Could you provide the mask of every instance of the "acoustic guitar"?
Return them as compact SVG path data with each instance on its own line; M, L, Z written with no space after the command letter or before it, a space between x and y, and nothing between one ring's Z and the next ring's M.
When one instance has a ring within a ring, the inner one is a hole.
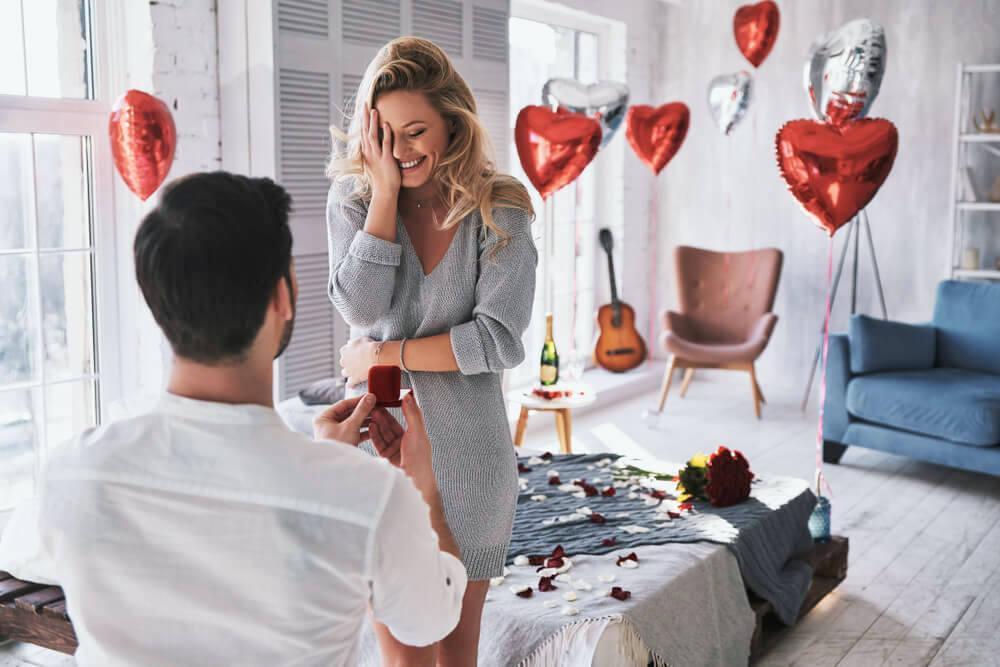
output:
M597 321L600 331L594 351L595 363L612 372L625 372L638 366L646 359L647 353L646 345L635 326L635 313L632 307L618 298L612 254L613 240L610 230L606 228L600 230L599 237L601 245L607 254L612 303L600 306L597 315Z

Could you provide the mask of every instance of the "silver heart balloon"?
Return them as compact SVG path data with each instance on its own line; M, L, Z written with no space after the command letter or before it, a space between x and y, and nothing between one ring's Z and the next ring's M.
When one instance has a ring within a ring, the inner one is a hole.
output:
M593 84L586 85L572 79L564 78L552 78L543 85L542 96L543 104L552 108L561 107L565 110L595 118L602 127L601 149L608 143L621 125L626 114L629 96L629 89L626 84L604 80Z
M884 28L870 19L856 19L817 39L810 48L804 71L804 85L816 118L837 125L866 116L879 91L885 68L887 51Z
M727 136L746 114L752 99L752 77L747 71L741 71L731 74L718 75L710 83L708 89L708 100L712 115L719 128Z

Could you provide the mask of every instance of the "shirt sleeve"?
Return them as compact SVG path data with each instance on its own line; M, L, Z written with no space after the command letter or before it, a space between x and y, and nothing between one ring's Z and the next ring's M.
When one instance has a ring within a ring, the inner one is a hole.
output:
M494 218L498 226L510 235L505 246L493 253L499 238L491 232L480 251L479 272L476 288L476 303L471 320L453 327L450 331L451 344L460 371L464 374L494 373L517 366L524 358L524 350L521 338L530 320L534 301L537 253L530 231L530 216L525 210L512 208L496 208Z
M329 264L329 297L349 325L365 327L370 326L389 312L402 250L400 243L390 242L370 234L363 229L367 215L363 202L349 198L348 187L336 183L330 190L327 205L327 221Z
M459 621L467 577L464 567L457 558L440 550L437 536L431 525L429 509L412 483L403 473L397 473L374 534L371 568L372 584L372 608L375 619L387 626L396 639L410 646L426 646L442 639L454 629Z

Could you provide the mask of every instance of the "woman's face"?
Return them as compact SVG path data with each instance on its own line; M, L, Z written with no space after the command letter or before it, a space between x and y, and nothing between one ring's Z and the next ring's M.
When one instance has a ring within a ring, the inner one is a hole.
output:
M393 137L393 154L401 170L403 188L418 188L428 183L448 146L450 132L447 121L429 102L423 93L411 91L398 90L382 94L375 104L380 122L389 124Z

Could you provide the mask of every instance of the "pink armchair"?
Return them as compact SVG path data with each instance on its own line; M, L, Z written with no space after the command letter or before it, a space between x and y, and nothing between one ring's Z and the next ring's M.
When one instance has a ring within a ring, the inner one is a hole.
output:
M664 311L660 343L670 357L663 381L658 411L662 413L675 369L685 369L680 392L683 398L696 368L719 368L749 372L756 416L760 418L760 403L765 400L755 375L754 362L765 349L778 318L771 312L780 276L783 258L782 251L773 248L734 253L724 253L683 246L675 248L675 272L680 312Z

